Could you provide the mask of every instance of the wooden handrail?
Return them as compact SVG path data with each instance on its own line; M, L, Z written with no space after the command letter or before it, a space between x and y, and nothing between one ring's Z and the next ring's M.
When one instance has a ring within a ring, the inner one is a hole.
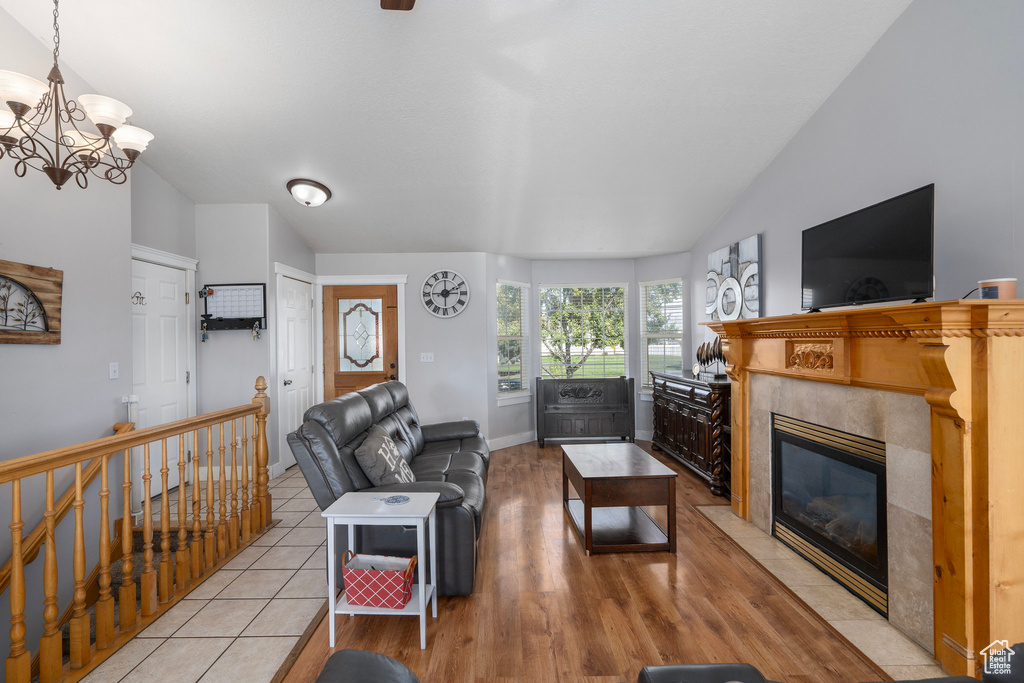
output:
M129 424L120 425L114 436L0 463L0 484L10 483L12 559L0 570L0 580L10 602L10 653L4 664L8 683L28 683L36 669L41 683L78 680L225 563L271 524L272 496L268 489L268 449L266 421L270 411L266 380L257 377L252 403L137 431ZM66 612L70 626L70 661L63 661L57 599L59 562L56 551L55 526L73 510L74 541L70 561L74 585L73 600ZM42 626L35 662L26 642L26 565L38 557L44 547ZM22 479L39 474L46 474L45 509L41 526L23 535ZM99 559L95 571L87 575L85 494L96 479L99 483ZM188 503L185 492L178 495L177 546L172 559L169 475L174 464L182 478L192 465L191 543L188 539ZM142 447L142 557L133 552L133 519L130 503L133 488L132 449ZM121 501L111 500L110 457L124 457ZM55 503L53 482L56 469L74 468L74 486ZM117 522L120 550L110 542L111 504L123 506L122 518ZM205 510L200 499L200 436L206 444ZM121 563L120 587L111 586L111 564ZM141 561L141 603L137 603L134 569ZM242 509L237 508L239 461L242 467ZM167 441L177 438L177 463ZM220 524L215 524L213 510L219 502ZM202 536L202 513L206 512L206 536ZM154 555L158 545L161 555L158 563ZM150 457L159 458L158 471ZM227 458L229 431L231 458ZM115 627L115 609L121 614ZM214 457L215 436L219 459ZM228 515L229 491L232 505ZM95 604L95 617L89 610Z
M38 557L39 551L45 540L46 522L44 518L23 541L23 548L22 552L25 566L31 563ZM74 482L72 483L59 500L55 509L54 525L59 525L62 520L72 508L75 492ZM91 485L100 472L102 463L98 456L90 462L83 474L83 485L87 488ZM0 569L0 594L6 591L10 583L12 562L13 556ZM114 427L114 435L127 433L134 430L134 423L117 423Z
M262 406L254 403L181 420L123 434L106 437L89 442L7 461L0 464L0 484L78 463L103 455L108 455L156 441L235 419L240 417L259 414Z

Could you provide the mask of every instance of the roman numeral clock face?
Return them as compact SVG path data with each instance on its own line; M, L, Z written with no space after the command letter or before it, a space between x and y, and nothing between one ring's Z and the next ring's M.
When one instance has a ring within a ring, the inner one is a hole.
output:
M438 317L452 317L462 312L468 303L469 297L469 287L465 279L455 271L447 270L440 270L427 277L424 282L421 293L421 300L428 312Z

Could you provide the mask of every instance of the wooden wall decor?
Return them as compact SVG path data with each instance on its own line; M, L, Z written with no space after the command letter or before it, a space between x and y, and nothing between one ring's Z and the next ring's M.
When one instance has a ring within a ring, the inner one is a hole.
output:
M1024 387L1024 300L962 300L841 310L757 319L713 322L707 325L722 337L732 389L732 510L739 516L749 520L750 456L750 377L753 372L923 396L931 407L932 535L934 582L934 655L947 673L979 676L983 649L994 640L1024 641L1024 520L1021 501L1024 490ZM808 369L802 359L824 358L830 348L831 368Z
M0 343L23 344L60 344L61 310L63 271L0 260Z

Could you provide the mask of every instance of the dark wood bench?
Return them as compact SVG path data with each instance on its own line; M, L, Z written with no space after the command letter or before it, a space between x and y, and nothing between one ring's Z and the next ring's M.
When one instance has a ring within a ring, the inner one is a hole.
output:
M537 441L542 448L546 439L619 438L633 442L635 438L634 379L625 377L593 379L545 379L538 377L536 381L537 401Z

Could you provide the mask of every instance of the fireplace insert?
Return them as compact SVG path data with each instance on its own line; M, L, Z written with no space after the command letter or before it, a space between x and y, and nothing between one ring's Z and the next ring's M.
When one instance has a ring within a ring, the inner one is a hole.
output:
M772 418L772 482L773 534L783 542L837 580L881 614L887 615L887 579L885 443L774 414Z

